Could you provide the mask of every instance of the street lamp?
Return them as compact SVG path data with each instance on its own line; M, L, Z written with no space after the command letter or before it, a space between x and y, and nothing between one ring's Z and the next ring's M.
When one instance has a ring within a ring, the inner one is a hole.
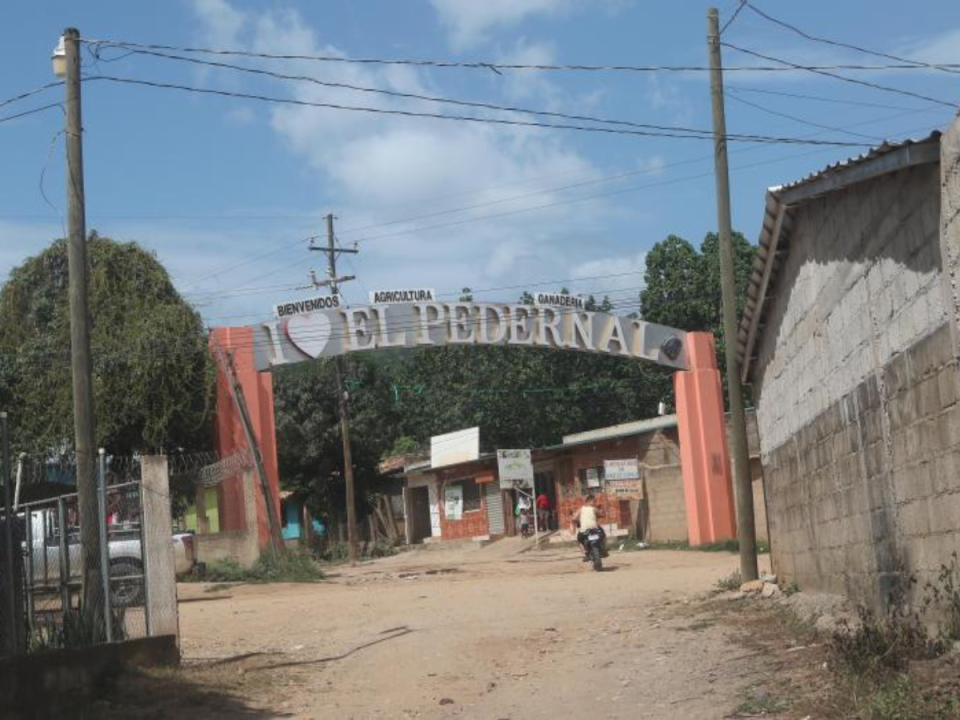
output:
M66 77L66 52L64 38L61 36L58 43L53 52L51 58L54 75L61 79Z

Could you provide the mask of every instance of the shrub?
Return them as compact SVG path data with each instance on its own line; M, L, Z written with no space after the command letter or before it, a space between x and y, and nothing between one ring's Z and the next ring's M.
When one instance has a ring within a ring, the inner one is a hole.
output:
M301 583L317 582L323 579L323 573L312 559L307 554L286 550L275 552L268 552L260 557L250 568L244 568L234 559L225 559L209 564L203 571L191 576L191 580L206 582L220 582L224 583L235 582L260 583L288 582Z

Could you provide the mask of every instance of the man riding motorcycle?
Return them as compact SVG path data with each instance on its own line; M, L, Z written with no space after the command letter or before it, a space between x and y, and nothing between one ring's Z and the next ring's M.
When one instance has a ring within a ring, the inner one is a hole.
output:
M584 551L584 562L590 562L589 549L586 541L588 532L592 530L598 530L602 536L601 545L603 558L608 555L605 544L605 533L598 520L602 515L602 510L596 506L596 497L592 494L588 494L582 507L574 513L571 519L574 524L578 542Z

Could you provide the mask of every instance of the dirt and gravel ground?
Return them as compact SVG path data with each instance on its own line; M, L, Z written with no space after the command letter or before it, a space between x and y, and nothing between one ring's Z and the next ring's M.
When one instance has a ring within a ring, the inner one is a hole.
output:
M593 573L570 547L517 554L517 546L506 541L486 547L448 546L420 549L354 567L333 568L327 582L309 585L180 586L183 667L125 683L98 709L102 716L414 718L719 718L729 715L767 676L764 653L746 649L731 627L696 601L739 565L735 554L673 551L612 552L605 573Z

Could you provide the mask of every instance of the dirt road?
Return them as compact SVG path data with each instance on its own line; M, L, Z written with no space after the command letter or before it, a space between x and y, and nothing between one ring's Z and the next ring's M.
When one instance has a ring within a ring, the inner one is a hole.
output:
M207 714L344 718L462 717L477 718L718 718L730 713L762 658L737 659L744 649L728 641L722 628L684 612L686 603L738 567L734 554L673 551L612 552L605 573L592 573L571 548L516 554L516 546L444 547L413 551L357 567L334 570L329 582L313 585L261 585L211 589L202 585L181 585L181 628L185 667L177 673L235 703L229 709L209 697L197 699ZM154 710L163 715L162 701Z

